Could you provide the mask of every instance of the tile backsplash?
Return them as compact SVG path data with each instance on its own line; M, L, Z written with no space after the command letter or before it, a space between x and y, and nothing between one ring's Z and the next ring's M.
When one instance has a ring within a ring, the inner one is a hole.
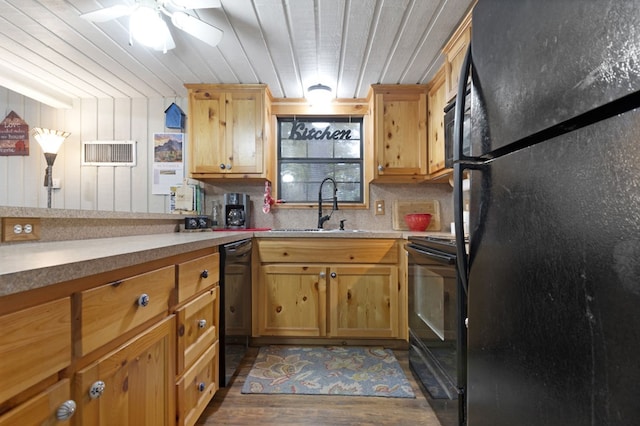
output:
M323 226L328 229L338 228L340 220L345 219L345 229L382 230L392 230L392 208L394 200L417 200L434 199L440 201L441 231L449 233L449 227L453 217L452 206L452 187L447 183L441 184L371 184L369 197L370 203L369 209L344 208L334 212L330 220ZM251 204L251 227L262 227L275 229L282 228L315 228L317 224L317 206L308 206L297 208L288 206L282 207L274 206L268 214L263 213L262 208L264 192L264 183L226 183L222 184L205 184L206 202L206 214L210 213L212 201L222 204L223 193L232 192L246 193L250 196ZM375 215L375 208L374 204L376 200L383 200L385 204L385 215ZM324 207L325 214L330 213L331 203Z

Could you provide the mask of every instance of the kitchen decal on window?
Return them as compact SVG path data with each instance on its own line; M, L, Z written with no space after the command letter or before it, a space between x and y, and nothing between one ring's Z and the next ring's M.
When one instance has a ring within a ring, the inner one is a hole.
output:
M29 125L17 114L12 110L0 124L0 156L29 156Z
M307 127L308 122L293 121L291 130L288 139L293 140L351 140L351 130L344 130L332 129L330 124L326 123L313 123L311 128Z

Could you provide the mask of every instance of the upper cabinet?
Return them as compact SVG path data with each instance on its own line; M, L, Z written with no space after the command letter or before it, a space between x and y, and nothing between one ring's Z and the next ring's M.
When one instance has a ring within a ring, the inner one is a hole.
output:
M224 179L241 178L272 179L273 162L270 156L269 143L271 108L271 95L266 85L258 84L229 85L195 84L186 84L189 94L189 107L190 119L188 124L190 155L190 176L196 179Z
M374 153L374 180L381 182L414 182L423 181L427 174L427 99L428 85L372 85L369 93L370 107L373 117Z
M466 51L471 39L471 12L469 12L463 20L443 49L445 60L446 88L446 100L447 102L456 96L459 77L460 72Z
M445 69L441 68L436 75L430 84L430 88L428 94L428 172L431 177L436 176L441 172L446 171L445 166L445 146L444 109L446 105Z

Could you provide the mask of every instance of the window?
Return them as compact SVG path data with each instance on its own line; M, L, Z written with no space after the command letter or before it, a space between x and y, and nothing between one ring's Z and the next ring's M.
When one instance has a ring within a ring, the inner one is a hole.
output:
M324 178L329 177L335 179L338 189L338 199L340 203L363 203L363 117L295 117L293 118L278 118L278 197L288 203L317 203L320 184ZM324 185L322 199L330 199L333 195L332 185Z

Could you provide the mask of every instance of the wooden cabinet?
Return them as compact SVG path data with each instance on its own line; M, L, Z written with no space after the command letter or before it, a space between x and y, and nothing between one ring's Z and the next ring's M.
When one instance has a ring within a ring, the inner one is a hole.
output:
M373 239L269 239L257 240L259 259L259 275L255 285L254 336L319 337L387 338L406 338L399 326L407 310L400 308L406 299L406 290L399 283L399 259L398 244L395 240Z
M83 356L127 332L159 315L166 314L169 308L171 296L175 289L175 266L169 266L157 270L113 282L81 292L76 299L80 311L79 322L80 334L79 339L76 343L77 354Z
M428 90L426 85L372 85L369 95L371 109L373 116L374 154L374 180L385 182L414 182L423 180L427 174L427 94Z
M194 425L205 408L218 389L219 367L219 342L217 341L209 346L206 351L191 368L190 367L178 381L176 386L178 398L177 417L177 424L190 426Z
M258 296L259 308L258 327L260 335L297 336L326 336L326 313L327 309L326 300L326 267L305 264L301 265L283 264L266 264L261 266L260 270Z
M471 11L464 18L443 49L445 61L446 98L445 103L456 97L460 72L471 37Z
M272 159L269 148L271 96L266 85L222 85L186 84L189 94L189 108L190 118L188 126L190 169L191 177L198 179L259 178L272 180Z
M339 337L384 337L393 338L398 337L398 310L399 306L398 267L394 265L342 265L329 268L329 301L328 305L329 317L329 335Z
M71 326L71 302L69 297L63 298L0 316L2 331L0 335L0 411L0 425L23 425L49 423L55 422L55 414L59 406L70 398L68 381L58 381L59 373L71 364L72 359Z
M441 68L430 84L428 96L428 158L429 162L428 171L429 175L431 176L445 170L445 138L444 115L444 110L446 102L445 69Z
M15 309L5 298L0 316L3 329L0 339L0 426L57 424L57 410L67 404L75 404L76 410L68 425L162 425L193 424L218 388L219 254L216 247L210 247L50 286L18 298L19 294L7 296L19 302ZM195 395L190 385L196 380L198 385ZM199 384L205 382L204 391Z
M0 426L7 426L48 425L63 424L69 415L73 416L73 410L77 405L71 398L70 382L69 379L62 379L42 392L31 398L10 411L0 416Z
M175 317L171 315L89 366L77 372L75 377L76 389L75 397L78 402L77 425L103 425L126 426L151 425L175 425Z
M219 252L182 262L177 265L177 281L179 305L176 309L177 323L177 375L175 386L177 397L177 424L181 426L194 424L210 400L218 389L219 379L219 341L220 293L219 280L220 274L219 261Z

